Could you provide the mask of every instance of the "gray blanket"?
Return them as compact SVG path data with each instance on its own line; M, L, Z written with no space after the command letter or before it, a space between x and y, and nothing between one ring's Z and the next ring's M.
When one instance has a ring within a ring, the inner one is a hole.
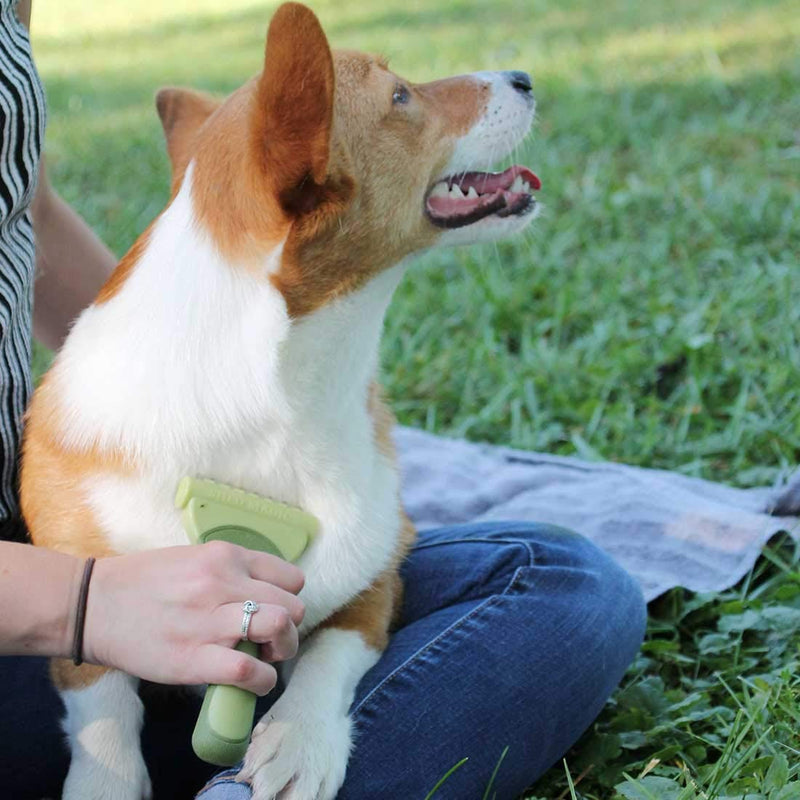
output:
M603 548L640 581L648 601L676 585L696 591L716 591L733 585L751 568L765 542L778 531L785 531L797 538L800 534L800 520L796 517L778 517L769 515L777 501L777 489L765 488L743 490L674 473L609 463L598 463L443 438L407 428L398 428L395 435L403 474L403 498L407 512L419 528L488 520L527 520L554 523L578 531Z

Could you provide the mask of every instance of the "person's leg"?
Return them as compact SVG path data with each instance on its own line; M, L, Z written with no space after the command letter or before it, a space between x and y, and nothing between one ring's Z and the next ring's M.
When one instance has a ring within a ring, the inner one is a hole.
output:
M50 678L48 659L37 657L0 657L0 796L22 800L39 800L44 797L60 797L62 784L69 764L69 756L60 722L63 712L63 706Z
M401 624L381 659L362 681L352 710L358 736L339 800L363 800L373 797L423 799L450 767L469 758L436 793L436 800L481 797L504 748L510 748L493 784L498 798L514 798L556 761L592 722L637 652L644 632L645 606L637 584L617 564L583 537L552 526L517 523L488 523L424 532L404 567L406 590ZM205 800L247 800L248 788L232 784L227 772L198 796Z
M151 780L154 800L190 800L219 768L201 761L192 751L191 736L202 702L202 695L191 688L164 687L151 684L140 686L140 694L145 706L145 721L142 736L142 750Z
M0 662L0 797L16 800L37 800L60 797L62 784L66 775L70 756L61 722L64 714L63 704L50 678L48 659L36 657L1 657ZM145 725L142 738L144 752L153 785L154 800L189 800L217 769L202 762L191 751L191 733L200 705L201 697L179 690L144 686L142 692L145 708Z

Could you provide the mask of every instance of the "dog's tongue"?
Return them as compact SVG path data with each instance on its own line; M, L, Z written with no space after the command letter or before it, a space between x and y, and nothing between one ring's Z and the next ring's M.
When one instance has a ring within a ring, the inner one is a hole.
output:
M484 210L489 213L507 208L512 209L522 200L528 197L532 190L541 189L541 181L533 172L523 166L513 166L502 172L496 173L471 172L444 180L437 184L431 192L427 201L428 210L436 218L464 217L471 216Z

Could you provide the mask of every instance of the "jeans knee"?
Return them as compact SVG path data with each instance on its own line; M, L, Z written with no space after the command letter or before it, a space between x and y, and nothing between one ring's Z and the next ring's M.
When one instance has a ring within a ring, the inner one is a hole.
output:
M624 669L632 661L642 644L645 633L647 618L647 609L640 585L635 579L607 554L603 553L603 560L598 564L600 589L597 600L598 606L607 621L605 627L608 644L616 643Z
M609 692L614 688L640 649L645 634L647 613L646 605L639 583L609 555L581 536L581 541L576 546L576 559L585 572L586 580L581 609L575 611L587 622L583 635L586 649L596 651L598 659L603 665L609 681Z
M532 626L538 624L541 602L558 607L564 630L573 631L566 647L587 648L615 668L624 661L625 668L634 657L643 639L646 620L646 606L638 583L609 555L582 535L556 525L523 521L490 521L422 533L422 549L457 540L461 543L485 543L493 557L477 559L473 550L462 551L470 556L458 570L459 582L467 582L471 567L478 572L484 594L503 592L514 569L521 568L527 575L520 585L523 595L520 608L529 607ZM442 571L441 560L433 559L435 575ZM417 558L414 564L425 564L425 558ZM496 560L501 565L496 568L489 568ZM493 574L498 580L487 580Z
M597 653L613 672L624 671L636 654L644 638L647 610L639 583L607 553L586 538L572 531L552 525L520 523L514 525L513 536L526 540L533 554L532 585L538 596L549 593L555 602L561 604L566 628L574 632L573 641L577 649Z

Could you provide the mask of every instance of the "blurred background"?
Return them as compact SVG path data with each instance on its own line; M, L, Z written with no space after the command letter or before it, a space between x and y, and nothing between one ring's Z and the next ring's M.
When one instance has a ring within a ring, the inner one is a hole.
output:
M474 70L523 69L533 73L539 122L515 157L540 175L544 212L526 237L499 245L433 252L410 270L389 312L383 348L384 383L402 422L446 434L569 455L658 467L746 486L774 482L800 460L800 7L794 0L314 0L316 10L334 46L382 52L396 72L416 82ZM643 652L591 732L529 795L551 798L797 798L800 794L800 556L796 547L774 545L744 583L718 595L692 596L676 589L654 606ZM168 196L168 167L152 96L161 85L181 84L225 94L260 69L266 27L275 4L220 0L35 0L31 39L50 103L47 150L53 183L119 255L162 208ZM40 370L50 355L39 348L35 357Z
M385 382L402 422L441 432L554 452L668 468L743 485L770 482L800 458L800 277L800 10L795 0L680 0L642 3L631 0L319 0L313 3L334 47L356 48L386 54L394 71L415 82L480 69L526 69L534 76L539 122L515 159L530 165L543 179L543 214L525 239L488 247L436 252L411 270L390 312L384 348ZM54 184L120 255L166 203L169 173L152 97L159 86L179 83L225 94L260 68L266 27L274 5L240 0L136 0L36 0L31 32L50 107L47 147Z

